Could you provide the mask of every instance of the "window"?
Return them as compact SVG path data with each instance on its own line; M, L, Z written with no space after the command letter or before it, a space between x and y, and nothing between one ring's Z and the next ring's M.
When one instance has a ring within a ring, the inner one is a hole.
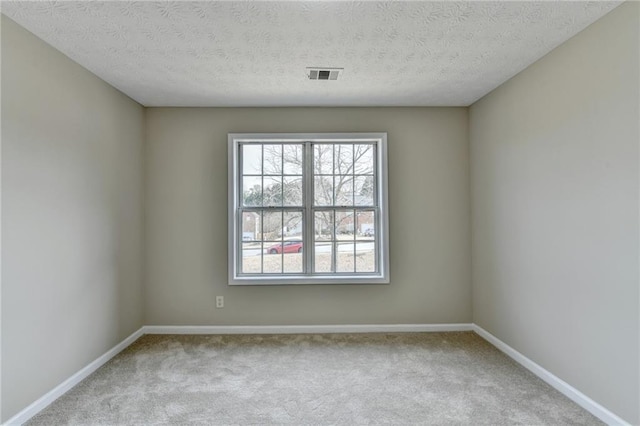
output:
M344 134L229 134L229 284L236 285L389 283L388 242L386 133L348 133Z

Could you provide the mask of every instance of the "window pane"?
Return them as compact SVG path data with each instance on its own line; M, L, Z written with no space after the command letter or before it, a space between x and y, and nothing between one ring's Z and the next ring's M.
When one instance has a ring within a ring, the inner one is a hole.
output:
M347 211L336 211L335 223L335 227L336 239L341 240L354 240L354 231L355 225L354 212L352 209Z
M358 239L373 239L375 236L375 216L374 211L357 211L357 216L356 223Z
M355 174L374 174L374 146L371 144L359 144L354 147L355 164L354 171Z
M264 159L263 164L264 171L264 175L278 175L282 174L282 144L265 144L263 152Z
M316 176L314 180L314 205L319 206L326 206L333 205L333 176L321 176L323 177Z
M302 252L298 253L292 253L284 255L284 272L289 274L303 271L302 267L303 253Z
M354 180L355 204L357 205L370 206L374 205L374 176L356 176Z
M259 238L261 227L261 214L256 212L243 212L242 217L242 240L243 242L259 240Z
M243 184L243 188L242 199L244 206L262 206L262 181L261 177L255 177L243 176L242 180Z
M314 144L314 174L333 174L333 144Z
M283 272L290 273L303 272L303 253L304 249L303 238L303 213L301 212L285 212L283 226L285 238L284 253Z
M288 206L302 206L302 176L296 176L288 177L288 176L283 178L283 205Z
M333 239L333 211L321 211L319 212L315 212L314 219L314 235L315 240L320 241L327 241Z
M303 149L301 144L283 144L283 170L284 174L297 175L303 175Z
M244 144L242 148L243 174L249 174L258 175L262 174L262 146L259 144Z
M354 152L352 144L339 144L335 146L335 150L334 154L335 158L334 167L334 174L338 175L349 174L353 174L353 154Z
M302 240L303 231L303 227L302 212L295 211L297 212L285 212L283 217L284 219L283 225L284 235L285 239L296 240Z
M354 253L354 242L336 242L337 247L336 266L336 272L355 272Z
M265 176L264 179L263 202L265 206L282 206L282 177L279 176L275 177L269 177Z
M302 255L303 257L303 244L302 239L299 238L295 239L290 239L285 241L283 245L283 257L284 261L283 266L283 272L289 273L296 272L302 272L303 268Z
M264 254L268 256L269 255L278 255L279 258L283 251L283 242L281 241L265 241L264 244Z
M372 241L368 242L360 242L356 243L356 272L375 272L375 242Z
M314 267L314 272L325 273L334 272L332 265L332 259L333 243L329 242L321 242L315 244Z
M335 205L340 206L349 206L353 205L354 198L353 189L353 176L335 176Z
M265 250L263 268L263 273L282 273L282 262L284 247L282 242L265 242Z
M262 250L262 246L260 242L256 242L252 243L243 243L242 246L242 268L241 266L242 273L261 273Z
M274 212L264 212L263 234L262 239L266 241L276 241L281 240L282 236L282 211L276 211Z

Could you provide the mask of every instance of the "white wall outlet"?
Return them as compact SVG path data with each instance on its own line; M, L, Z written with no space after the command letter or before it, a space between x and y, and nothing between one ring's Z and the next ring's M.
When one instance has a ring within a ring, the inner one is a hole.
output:
M216 296L216 308L224 308L224 296Z

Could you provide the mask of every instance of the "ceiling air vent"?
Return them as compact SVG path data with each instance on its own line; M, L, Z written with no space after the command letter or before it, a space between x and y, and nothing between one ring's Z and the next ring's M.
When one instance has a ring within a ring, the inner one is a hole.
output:
M307 75L310 80L337 80L339 75L343 72L344 68L327 68L311 67L307 67Z

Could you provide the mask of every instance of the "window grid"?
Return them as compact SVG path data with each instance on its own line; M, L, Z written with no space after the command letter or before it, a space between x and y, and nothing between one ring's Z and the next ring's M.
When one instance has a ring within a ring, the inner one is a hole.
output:
M374 203L362 207L376 209L377 195L375 178L376 174L376 161L372 165L372 173L364 174L356 174L356 146L368 145L372 151L372 159L376 159L376 145L372 144L339 142L323 143L331 146L331 174L313 172L313 177L320 176L331 176L333 180L332 197L332 205L315 206L314 193L314 187L309 193L303 189L301 205L291 208L297 211L311 210L313 219L315 224L315 212L329 209L333 211L333 220L332 239L328 241L331 245L331 267L327 274L341 273L346 274L357 274L357 249L358 243L371 243L371 240L360 240L355 238L357 231L357 224L353 222L353 231L354 239L350 241L338 239L336 231L338 226L336 218L337 212L350 211L343 209L352 208L352 217L356 218L359 212L368 211L356 204L355 177L372 177L374 187L372 192ZM261 218L260 254L261 262L259 271L252 272L256 274L288 274L284 270L285 240L282 232L280 240L265 239L264 218L266 211L276 209L281 212L280 229L284 229L284 211L291 209L284 205L285 201L283 180L285 176L297 176L303 179L312 173L304 173L304 170L313 169L312 163L303 159L301 167L303 174L285 174L284 161L285 142L281 144L265 143L251 143L261 147L260 174L241 173L241 181L246 177L261 177L261 206L245 206L241 197L239 209L240 214L250 211L259 212ZM271 177L276 176L280 177L280 197L281 205L270 205L265 202L265 190L264 179L265 175ZM351 205L336 205L337 197L336 176L350 176L353 187L351 191ZM314 234L311 239L302 237L302 241L310 241L311 254L304 256L302 272L295 271L289 273L293 274L308 274L311 270L315 274L322 273L315 270L315 251L318 244ZM281 257L279 271L265 271L264 263L265 255L270 252L269 245L280 244L284 250L277 254ZM340 245L352 244L353 271L339 270L339 263ZM271 174L265 168L265 147L279 146L280 158L279 164ZM336 165L336 147L351 146L351 156L350 166L346 172ZM308 151L313 155L316 151L313 143L307 142L301 145L303 154ZM365 272L378 272L378 256L374 255L374 270ZM304 219L302 219L302 229L306 228ZM252 274L246 271L242 267L242 274ZM376 253L376 239L374 238L373 245ZM245 157L241 154L241 163ZM310 204L312 209L306 209ZM314 266L309 268L309 262ZM242 147L249 145L242 143Z
M356 168L357 161L365 154L361 153L359 158L355 158L364 145L371 149L372 160L377 159L376 144L368 144L358 143L346 144L341 141L330 144L324 143L317 145L313 145L312 151L314 155L313 162L313 172L314 184L318 178L331 177L332 181L332 196L328 205L317 203L314 185L311 204L313 213L313 230L317 229L316 220L317 216L316 212L332 212L332 231L331 240L319 243L315 236L312 241L313 259L313 274L333 274L337 273L348 274L357 274L361 272L376 273L380 270L377 253L376 241L360 240L356 238L359 231L356 221L359 212L371 211L363 208L375 209L378 204L376 183L375 179L377 162L373 161L371 172L366 174L358 174ZM372 271L358 271L358 255L357 251L359 243L369 243L373 245L374 253L374 267ZM372 202L368 205L356 202L356 177L370 177L373 183L372 194ZM338 239L338 226L337 212L346 212L351 211L353 240ZM330 244L331 261L329 272L317 267L318 257L316 253L320 244ZM346 179L350 179L351 185L350 197L351 204L340 205L337 194L344 182L336 179ZM351 271L345 270L340 264L340 253L346 251L339 249L350 244L352 248L352 258L353 267ZM322 144L331 146L331 173L325 173L320 161ZM336 159L342 157L340 150L348 146L352 155L346 171L342 167L342 163L336 163Z
M374 265L373 270L358 270L358 261L361 255L357 252L360 245L371 246L376 244L376 239L370 240L359 238L357 228L359 222L358 218L362 215L369 215L373 217L372 223L376 223L376 210L371 208L363 209L358 208L345 210L341 208L314 208L314 230L318 229L317 222L315 222L315 218L318 214L325 214L330 213L332 218L331 222L333 223L331 234L329 239L320 239L314 238L313 243L314 249L317 249L318 245L329 245L331 249L332 258L330 271L325 271L319 270L315 265L316 258L314 255L314 265L313 272L317 274L328 273L345 273L349 272L358 273L373 273L378 272L378 256L373 255ZM349 240L338 238L339 228L337 217L337 213L348 213L353 219L353 238ZM353 271L348 271L338 270L338 258L340 245L345 246L352 246Z

